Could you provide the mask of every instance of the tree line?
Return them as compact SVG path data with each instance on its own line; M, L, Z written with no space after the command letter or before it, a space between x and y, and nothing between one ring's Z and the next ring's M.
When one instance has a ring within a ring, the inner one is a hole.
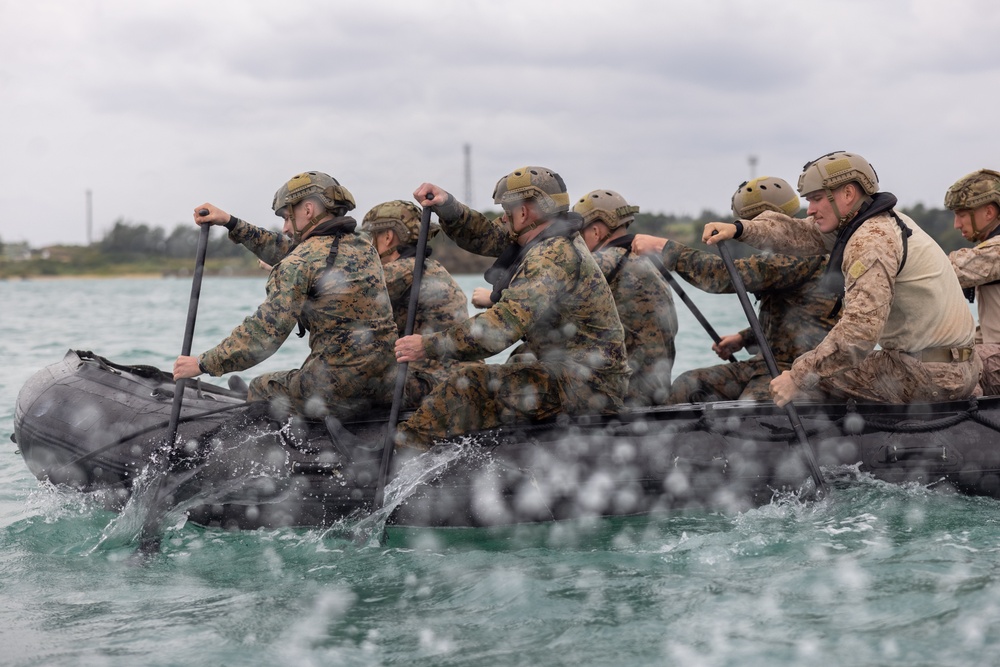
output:
M170 273L182 272L195 254L199 235L198 228L191 224L179 224L169 233L162 228L143 223L135 223L119 218L100 240L87 247L62 246L58 257L37 260L40 264L31 270L21 262L6 262L1 275L97 273L122 271L129 266L136 270ZM628 231L664 236L699 249L707 249L700 241L701 230L705 223L718 220L729 220L733 216L704 209L697 217L657 213L639 213ZM241 245L232 243L225 234L214 233L210 237L207 255L211 261L206 270L233 274L250 273L259 274L259 269L251 253ZM945 209L927 208L920 204L913 207L901 209L948 252L968 245L953 226L953 213ZM479 256L462 250L442 233L430 242L433 257L454 274L480 274L493 263L493 258ZM741 255L749 254L751 250L738 244L733 248ZM495 211L486 211L490 218L499 214ZM4 247L0 239L0 258Z

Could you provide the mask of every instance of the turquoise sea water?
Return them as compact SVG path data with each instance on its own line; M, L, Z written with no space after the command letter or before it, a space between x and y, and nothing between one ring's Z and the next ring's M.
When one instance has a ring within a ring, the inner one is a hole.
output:
M17 391L32 372L61 358L67 349L89 349L117 361L169 367L181 344L190 284L177 279L0 282L0 351L5 367L0 386L0 516L0 665L991 665L1000 638L1000 502L874 482L849 470L834 471L843 479L823 502L801 503L787 498L741 514L704 513L552 524L493 530L389 530L386 542L358 544L319 529L227 533L179 523L169 530L161 554L140 567L128 563L134 547L112 514L37 483L9 440ZM205 279L194 349L203 350L224 336L263 296L261 279ZM704 333L681 305L676 372L715 362ZM736 298L698 295L690 292L722 334L745 327ZM296 366L305 355L305 343L293 337L261 370Z

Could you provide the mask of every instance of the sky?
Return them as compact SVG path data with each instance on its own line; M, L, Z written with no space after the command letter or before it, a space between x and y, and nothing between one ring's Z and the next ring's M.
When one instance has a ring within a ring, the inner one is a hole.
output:
M751 176L774 175L795 183L804 163L833 150L850 150L867 158L903 206L941 207L945 191L957 178L980 167L1000 168L1000 47L1000 4L992 0L772 0L766 3L737 0L368 0L364 3L327 0L0 0L0 241L42 245L96 242L120 219L171 229L192 222L192 210L205 201L268 228L280 224L270 209L275 190L295 174L312 169L330 173L355 195L358 219L379 202L408 197L421 182L433 182L478 209L492 208L491 192L498 178L523 165L542 165L562 174L574 199L597 187L615 190L646 213L699 214L704 208L726 214L733 191ZM470 146L471 188L467 188L464 152ZM89 240L87 221L88 191L93 213Z

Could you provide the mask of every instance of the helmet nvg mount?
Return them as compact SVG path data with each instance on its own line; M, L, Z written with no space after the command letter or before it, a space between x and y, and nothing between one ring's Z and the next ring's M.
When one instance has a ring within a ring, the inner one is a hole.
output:
M622 195L610 190L594 190L583 196L573 207L573 211L583 216L583 226L585 227L596 222L603 222L612 233L623 226L627 227L635 219L635 214L639 212L639 207L629 205Z
M279 217L285 217L287 207L293 206L308 197L314 196L320 200L329 211L341 208L346 212L355 209L355 201L351 193L334 178L322 172L310 171L295 175L277 190L271 207Z
M819 190L831 191L850 182L858 182L866 195L875 195L879 187L877 174L869 162L859 155L842 151L834 151L806 164L798 180L797 188L800 195L804 196Z
M768 176L762 176L741 184L732 197L731 204L733 213L737 218L746 220L751 219L766 211L773 211L792 216L801 209L799 198L792 186L782 179Z
M399 246L416 245L419 234L421 219L420 207L411 202L403 200L395 200L376 205L364 215L361 230L374 237L377 232L385 230L393 230L396 234ZM440 226L432 221L428 233L428 238L432 238L440 230Z
M569 197L565 183L558 174L544 167L527 166L515 170L498 181L493 194L494 202L505 208L510 205L529 200L534 202L543 218L549 218L560 212L567 212L569 208Z

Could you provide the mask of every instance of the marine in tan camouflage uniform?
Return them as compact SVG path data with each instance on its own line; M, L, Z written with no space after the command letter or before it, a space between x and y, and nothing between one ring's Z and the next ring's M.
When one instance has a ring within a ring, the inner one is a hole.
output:
M908 217L895 211L896 197L878 190L877 176L869 163L855 153L835 152L808 163L799 179L798 188L809 204L807 220L766 212L751 221L707 224L702 239L709 244L736 237L756 247L769 247L777 251L813 254L829 251L831 257L825 277L830 288L843 295L841 318L817 348L797 358L793 365L770 383L773 398L779 406L801 397L853 398L867 401L901 403L965 398L973 394L981 365L973 349L974 323L951 265L941 248Z
M957 250L949 254L949 258L969 301L977 304L979 319L976 344L976 351L982 363L982 370L979 384L981 393L988 395L1000 395L1000 172L987 169L981 169L959 179L945 194L945 207L954 212L954 225L968 241L976 243L976 247Z
M838 297L820 288L819 282L829 258L825 255L798 257L787 255L760 254L734 261L747 290L759 299L759 320L779 370L788 370L795 359L819 345L837 320L831 316ZM749 359L687 371L674 380L670 397L670 403L681 403L726 400L770 400L770 374L762 355L758 353ZM664 269L675 271L691 284L709 293L734 293L734 288L724 263L718 255L693 249L671 240L637 234L634 247L641 252L651 252L659 248ZM792 186L782 179L764 176L741 184L732 197L732 209L737 218L752 219L764 211L772 211L789 216L799 211L799 199ZM724 338L712 348L723 358L728 358L738 350L757 345L750 328Z
M416 261L416 247L421 220L421 209L411 202L396 200L376 205L363 217L362 230L369 235L382 263L387 288L399 337L404 335ZM446 329L466 320L469 316L466 296L451 274L438 262L430 258L431 250L428 246L425 256L413 333L428 334ZM424 396L447 375L448 363L430 359L424 359L408 365L404 406L410 408L415 407ZM435 223L431 223L428 239L432 238L441 228Z
M595 258L609 284L625 334L625 343L631 373L626 403L630 408L666 404L670 390L672 368L676 354L674 340L678 329L677 316L670 287L651 259L633 254L631 246L634 236L626 233L640 207L630 205L619 193L609 190L594 190L581 198L572 209L583 217L582 237Z
M629 374L623 332L607 282L578 233L580 217L568 212L569 200L562 177L542 167L524 167L499 180L493 199L505 209L504 223L497 223L459 203L439 187L424 183L414 194L420 205L433 205L445 232L466 250L499 258L486 276L498 297L493 307L443 332L400 338L396 345L398 361L414 361L424 358L466 360L485 359L522 340L523 354L507 364L466 365L452 371L400 428L397 444L422 448L441 438L508 424L569 415L608 413L622 409Z
M271 401L273 409L316 417L332 415L342 420L356 416L391 396L395 369L392 347L397 336L379 259L372 245L354 230L357 223L345 214L355 206L352 195L333 178L320 172L305 172L294 177L277 192L273 205L274 212L285 220L284 230L292 239L241 221L209 203L195 209L195 223L225 225L233 242L241 243L272 267L268 279L266 300L219 344L197 357L179 357L174 366L175 378L194 377L203 372L216 376L253 367L274 353L298 325L301 335L309 331L310 355L298 370L266 373L253 379L249 387L249 401Z

